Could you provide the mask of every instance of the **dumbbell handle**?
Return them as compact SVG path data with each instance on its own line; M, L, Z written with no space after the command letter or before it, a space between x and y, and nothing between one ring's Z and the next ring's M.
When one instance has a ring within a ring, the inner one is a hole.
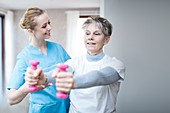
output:
M33 61L30 61L31 67L34 71L35 70L37 69L37 65L41 62L35 60L31 60ZM29 86L28 88L30 92L34 92L38 90L37 86L33 85L34 86Z
M68 67L68 65L64 64L60 64L59 66L58 64L59 71L62 72L66 72L66 70ZM57 92L56 95L58 98L67 98L68 96L68 94L64 92Z

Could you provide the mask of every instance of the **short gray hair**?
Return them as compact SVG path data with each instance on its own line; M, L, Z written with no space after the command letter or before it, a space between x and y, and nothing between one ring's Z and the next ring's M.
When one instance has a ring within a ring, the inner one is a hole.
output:
M102 30L103 34L107 37L107 36L111 36L112 32L112 24L106 19L102 17L92 17L88 19L84 22L84 23L82 27L84 29L86 29L90 24L94 23Z

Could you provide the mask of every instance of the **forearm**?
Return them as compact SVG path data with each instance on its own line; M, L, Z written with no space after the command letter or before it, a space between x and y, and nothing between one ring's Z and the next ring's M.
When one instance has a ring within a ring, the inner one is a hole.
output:
M76 86L77 90L79 88L87 88L95 86L108 85L113 83L119 80L120 78L121 80L121 78L115 69L111 67L106 67L100 70L95 70L82 75L74 76L76 82Z
M19 89L15 90L17 89L10 89L8 93L8 103L11 105L13 105L21 102L26 96L29 92L27 88L27 85L26 84L22 85Z

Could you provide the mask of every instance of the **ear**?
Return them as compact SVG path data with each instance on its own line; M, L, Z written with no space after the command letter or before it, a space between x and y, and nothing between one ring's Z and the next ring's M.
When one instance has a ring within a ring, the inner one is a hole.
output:
M105 40L104 45L108 44L110 40L110 36L106 36L108 37L105 37Z
M30 29L26 30L29 31L27 32L32 34L34 31Z

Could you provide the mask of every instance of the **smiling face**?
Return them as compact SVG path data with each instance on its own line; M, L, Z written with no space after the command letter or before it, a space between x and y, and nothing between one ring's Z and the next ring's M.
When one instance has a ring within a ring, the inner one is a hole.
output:
M96 55L100 53L102 50L103 52L103 46L109 42L110 38L108 35L106 38L102 31L97 24L93 23L92 23L88 25L85 30L84 40L85 46L87 50L87 52L91 55Z
M34 37L38 39L39 40L49 39L51 36L50 32L51 30L50 20L48 15L46 14L48 13L43 13L43 14L34 18L34 20L36 23L37 24L33 30L30 31L33 33Z

